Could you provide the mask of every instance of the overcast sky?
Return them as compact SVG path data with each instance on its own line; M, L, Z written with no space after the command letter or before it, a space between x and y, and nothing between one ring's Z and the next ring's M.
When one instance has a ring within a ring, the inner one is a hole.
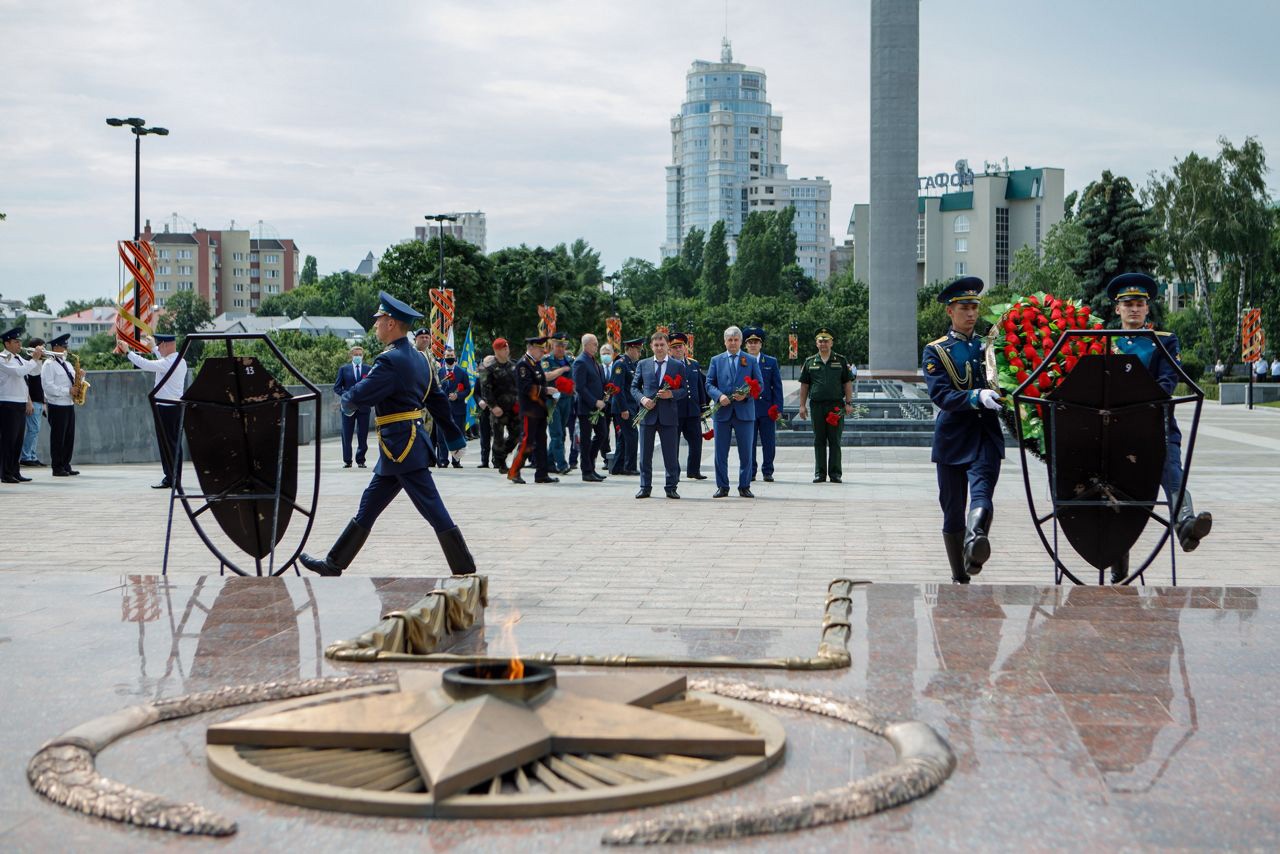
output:
M68 299L113 295L119 280L114 242L132 229L132 137L103 123L106 116L138 116L171 129L170 137L143 139L143 213L158 231L176 212L180 228L247 226L294 240L325 272L345 269L411 235L426 212L481 209L488 215L488 248L588 239L611 270L631 255L656 260L665 225L665 168L670 158L669 117L680 110L687 67L696 58L716 60L725 26L724 0L522 0L319 2L0 0L0 212L0 295L47 294L55 311ZM1280 164L1280 4L1272 0L1071 0L922 0L920 174L949 171L957 158L1064 167L1068 190L1081 187L1107 167L1139 181L1191 150L1213 154L1217 137L1257 136ZM869 0L730 0L727 23L736 61L765 68L774 112L784 117L783 156L792 177L823 175L833 182L832 223L839 243L853 203L867 200Z

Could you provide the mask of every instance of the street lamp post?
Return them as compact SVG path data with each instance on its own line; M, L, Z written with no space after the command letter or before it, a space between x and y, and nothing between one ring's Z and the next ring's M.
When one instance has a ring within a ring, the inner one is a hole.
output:
M161 127L146 127L145 119L132 117L127 119L113 118L106 118L106 124L115 127L127 126L135 136L135 178L134 233L133 239L136 244L140 239L140 143L142 136L150 134L166 137L169 133L168 129ZM134 298L134 315L141 320L140 291L140 284L135 277ZM135 336L141 336L141 327L135 324Z
M456 222L459 217L455 214L437 214L433 215L425 215L424 218L428 221L434 221L438 224L439 264L439 289L443 292L445 285L444 260L443 224L446 222Z

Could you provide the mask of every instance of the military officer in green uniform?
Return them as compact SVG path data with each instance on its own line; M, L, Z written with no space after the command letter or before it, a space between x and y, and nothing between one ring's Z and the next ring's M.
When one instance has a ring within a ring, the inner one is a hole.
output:
M799 419L808 420L809 405L814 409L812 421L815 457L815 470L814 483L825 482L828 478L834 483L842 483L841 447L840 443L844 416L852 414L854 368L847 358L833 351L834 336L828 328L820 327L816 334L817 354L807 358L800 373Z

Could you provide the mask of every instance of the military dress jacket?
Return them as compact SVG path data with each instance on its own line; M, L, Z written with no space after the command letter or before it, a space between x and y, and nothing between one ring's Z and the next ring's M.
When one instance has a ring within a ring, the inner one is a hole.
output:
M520 417L547 418L548 414L547 402L550 397L544 372L539 361L530 358L527 353L516 362L515 370Z
M989 387L986 379L983 339L976 335L966 337L952 329L945 335L927 344L922 352L922 367L930 399L941 410L935 420L931 459L937 464L964 465L974 461L983 442L989 442L997 447L1000 459L1004 457L1004 438L996 412L981 406L977 392Z
M688 395L680 401L679 413L681 419L695 418L700 419L703 411L709 403L709 399L705 383L705 376L699 363L696 359L688 358L684 363L686 377L685 382L688 389Z
M451 417L448 398L441 390L428 363L405 337L394 341L375 359L372 368L364 378L341 397L341 408L345 415L372 406L376 422L390 416L403 416L398 420L378 425L379 456L374 471L381 475L394 475L427 468L430 454L422 410L431 415L450 451L465 447L466 441Z
M621 358L615 361L610 372L609 382L617 386L619 390L612 398L610 402L610 410L613 415L620 416L623 412L634 413L635 409L635 404L630 391L634 375L635 363L625 353Z
M1156 337L1163 348L1155 346L1157 342L1146 336L1118 336L1111 339L1113 352L1137 356L1163 390L1172 396L1180 378L1174 363L1180 363L1180 343L1174 332L1156 331ZM1180 444L1181 434L1175 418L1170 410L1168 429L1168 441Z
M784 401L784 397L780 366L777 358L763 353L758 358L762 378L762 392L756 403L756 418L767 418L771 406L778 406L780 410Z
M806 359L802 367L799 382L809 386L808 400L824 403L831 403L844 400L844 385L854 379L854 370L851 362L842 355L832 351L824 364L820 354L815 353Z
M484 372L482 389L483 397L491 411L495 406L503 410L502 418L510 417L513 413L513 408L519 398L513 362L509 361L505 363L496 362Z

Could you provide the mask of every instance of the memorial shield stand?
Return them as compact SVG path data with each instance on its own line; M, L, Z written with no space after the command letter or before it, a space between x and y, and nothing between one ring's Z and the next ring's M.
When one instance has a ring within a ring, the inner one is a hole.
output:
M1105 572L1111 561L1127 554L1150 519L1165 528L1148 555L1121 583L1139 582L1172 536L1177 509L1184 499L1192 462L1204 393L1165 349L1154 330L1066 330L1043 360L1013 392L1014 413L1027 500L1036 531L1053 564L1055 585L1066 579L1077 585L1086 583L1063 562L1062 537L1098 571L1099 584L1105 583ZM1111 352L1110 339L1121 337L1148 337L1167 356L1189 394L1168 396L1135 356ZM1191 427L1186 432L1182 484L1174 501L1160 499L1167 430L1176 406L1194 403ZM1027 458L1028 445L1023 407L1038 407L1044 424L1044 447L1052 509L1043 515L1037 510ZM1107 353L1082 356L1063 383L1042 398L1025 393L1036 386L1061 351L1077 337L1107 341ZM1172 586L1177 585L1176 548L1169 549Z
M170 442L161 442L161 450L172 473L162 572L167 575L175 507L180 504L202 542L220 561L220 575L228 569L238 575L279 576L295 565L313 526L319 493L322 398L320 390L298 371L267 335L195 333L186 336L178 357L183 360L194 341L225 345L226 356L210 356L179 402L179 450L184 436L191 450L201 490L187 493L181 481L182 452L173 460ZM297 501L298 439L301 407L314 402L314 474L309 507ZM232 346L235 341L259 341L306 392L291 394L255 357L236 357ZM226 535L253 560L253 573L241 567L213 542L199 518L208 511ZM306 518L301 538L285 560L277 566L276 553L294 511ZM177 361L148 394L158 435L164 435L155 395L175 370Z

